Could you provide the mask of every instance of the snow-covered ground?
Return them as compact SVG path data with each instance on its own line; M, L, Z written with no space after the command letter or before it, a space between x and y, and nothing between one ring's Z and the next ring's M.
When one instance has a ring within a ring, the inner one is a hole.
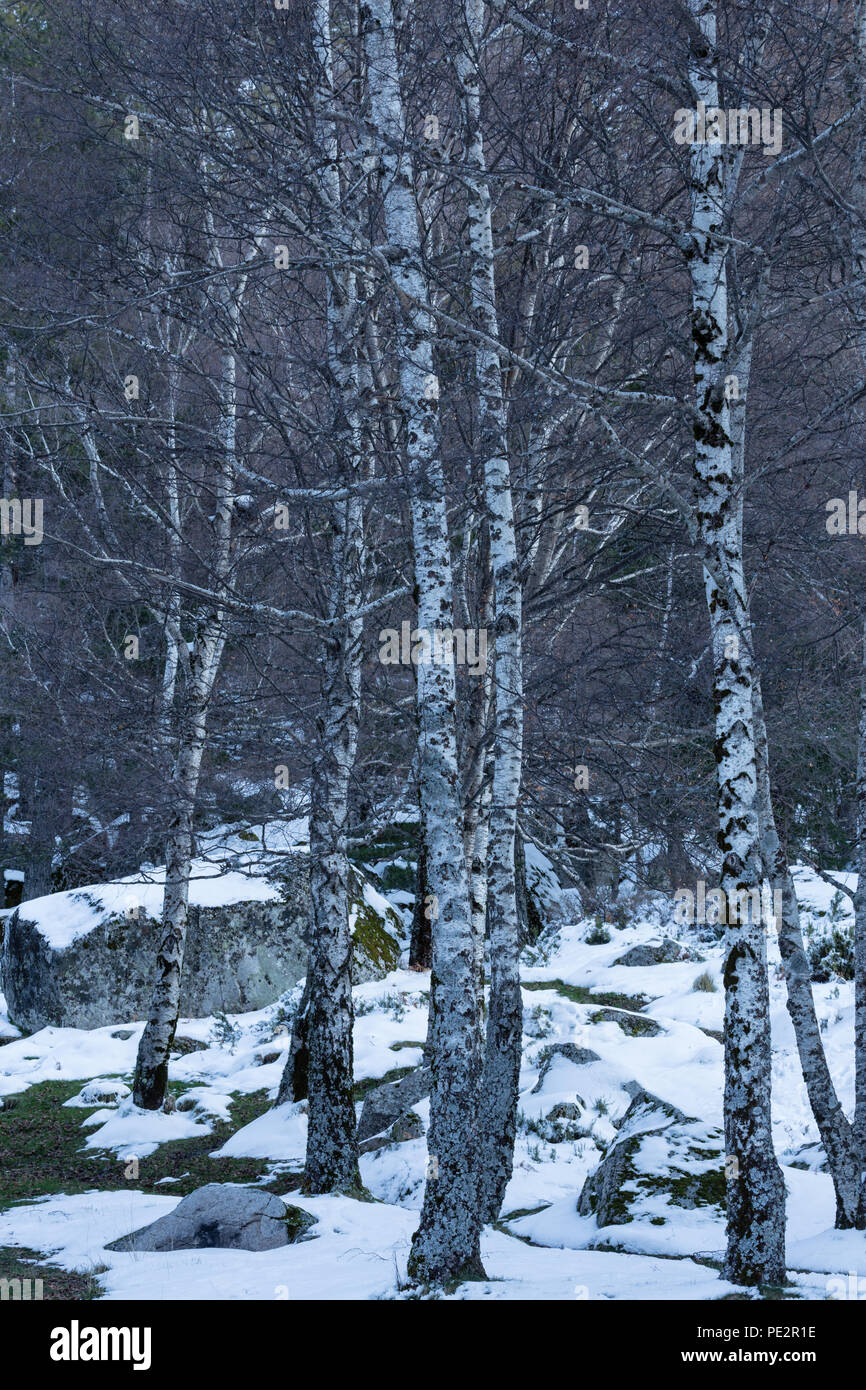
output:
M499 1227L486 1232L482 1250L488 1281L463 1284L452 1297L478 1299L714 1299L733 1292L710 1262L721 1254L725 1232L717 1208L672 1206L661 1194L647 1219L600 1229L594 1216L578 1216L577 1200L586 1178L597 1166L632 1098L627 1085L635 1082L711 1130L721 1119L723 997L719 977L720 947L675 924L673 909L658 896L622 930L609 923L610 942L587 944L593 923L585 919L551 928L524 959L524 1044L521 1113L514 1168ZM262 1254L218 1249L139 1254L106 1251L106 1244L170 1211L179 1198L135 1189L53 1196L0 1211L0 1245L29 1246L67 1269L96 1270L107 1297L146 1299L388 1298L402 1295L409 1246L423 1190L427 1146L421 1137L363 1154L361 1175L374 1203L339 1197L287 1197L317 1218L309 1240ZM94 1152L112 1150L121 1161L156 1153L166 1141L204 1135L229 1114L231 1097L267 1089L275 1095L289 1039L286 1000L267 1009L222 1020L183 1020L178 1033L205 1045L171 1063L170 1079L186 1084L183 1111L141 1113L127 1094L142 1024L123 1021L95 1030L49 1028L0 1046L0 1098L46 1080L81 1080L82 1090L66 1104L101 1106L83 1119L81 1145ZM788 1260L794 1292L812 1300L833 1297L856 1276L866 1276L866 1236L833 1230L834 1203L830 1178L816 1167L816 1134L798 1065L775 941L770 937L775 1139L788 1187ZM420 1062L430 976L402 970L356 989L355 1078L361 1082ZM266 1159L289 1171L303 1166L306 1120L304 1102L272 1109L239 1130L212 1156L216 1182L222 1156ZM847 1109L853 1104L853 984L841 982L814 986L830 1068ZM625 1032L615 1016L599 1017L598 1005L573 998L584 990L646 997L641 1015L659 1025L653 1036ZM675 935L704 959L637 967L614 964L630 947ZM801 869L797 888L817 927L847 916L830 885ZM578 1067L561 1054L550 1061L538 1086L545 1049L558 1042L591 1049L600 1059ZM582 1123L571 1126L550 1117L555 1106L572 1106L579 1095ZM15 1032L3 1017L0 998L0 1038ZM428 1101L415 1107L426 1128Z

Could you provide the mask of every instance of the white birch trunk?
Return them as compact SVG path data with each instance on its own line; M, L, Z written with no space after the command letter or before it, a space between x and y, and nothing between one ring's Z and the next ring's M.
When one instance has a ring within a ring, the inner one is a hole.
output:
M475 357L479 420L494 589L495 633L495 752L490 825L487 914L490 989L480 1122L479 1176L482 1220L496 1220L512 1172L522 1040L522 1000L519 975L520 929L516 896L515 840L522 767L523 718L522 697L522 600L507 444L507 419L499 354L492 347L478 346ZM495 342L499 338L491 209L481 122L479 57L483 41L484 0L465 0L466 46L456 57L465 121L465 162L471 171L467 180L467 209L472 307L477 327Z
M181 980L188 919L189 887L193 849L193 822L201 765L206 743L208 713L226 637L227 614L219 604L207 614L197 634L190 660L176 757L170 784L171 819L166 844L166 876L155 984L147 1021L139 1044L133 1086L134 1103L146 1109L158 1109L164 1102L167 1084L168 1064L179 1015ZM217 592L226 584L231 562L231 535L236 452L236 357L228 348L221 355L220 406L220 432L221 454L215 486L215 533L212 560L213 586ZM229 309L236 328L240 308L236 299Z
M728 313L725 246L717 239L724 222L725 182L724 155L720 142L692 145L691 174L694 244L689 263L692 293L691 325L698 420L695 425L696 512L699 536L725 586L718 586L708 571L704 572L713 648L719 828L718 838L723 860L721 886L728 904L736 902L741 891L760 890L762 880L756 803L757 775L752 704L753 668L747 625L747 602L742 560L742 535L730 417L723 381L728 343ZM726 999L724 1117L727 1182L727 1252L724 1276L739 1284L781 1284L785 1276L785 1197L783 1177L773 1149L771 1121L771 1057L766 941L762 922L750 920L727 927L724 961ZM709 107L719 106L718 86L713 69L716 39L715 0L688 0L691 14L705 42L694 41L694 64L690 75L696 96Z
M857 856L858 882L855 897L855 933L854 954L855 976L855 1105L854 1128L862 1160L866 1164L866 622L864 622L863 670L860 697L857 781ZM856 95L860 104L857 139L854 152L850 201L853 211L850 220L852 251L852 277L858 290L857 317L861 363L866 370L866 5L861 3L855 8L854 33L856 64Z
M856 797L857 815L857 866L858 878L854 901L855 920L854 955L855 977L855 1096L854 1131L862 1163L866 1165L866 620L863 627L862 668L859 705L858 753Z
M360 1191L353 1069L352 942L349 924L347 829L350 778L356 755L360 718L363 621L356 615L362 599L363 521L361 498L357 495L334 505L329 617L339 622L329 633L322 658L322 712L311 790L310 841L312 938L308 984L308 1006L298 1021L306 1035L309 1117L304 1186L309 1193ZM361 474L357 348L345 331L345 320L356 309L357 287L354 273L337 268L327 283L328 355L336 388L334 404L335 436L346 483ZM324 177L331 205L340 205L339 141L336 127L320 115L331 106L333 83L330 0L317 0L314 22L314 42L320 74L317 102L319 108L318 133L326 158Z
M411 1278L438 1283L481 1269L475 1151L481 1054L468 883L462 836L462 816L457 756L454 666L444 662L418 665L417 693L421 744L420 774L429 884L435 905L431 986L433 1075L428 1174L421 1217L408 1263ZM395 44L392 0L362 0L360 12L370 94L371 122L379 138L387 241L399 253L394 262L401 402L404 414L418 626L430 632L452 626L453 590L438 423L438 382L433 370L432 331L420 254L420 237L413 195L411 163L405 154L406 131Z
M758 799L763 861L770 888L781 903L781 920L776 923L785 973L788 1011L794 1030L798 1053L813 1115L821 1137L836 1196L836 1228L863 1227L860 1161L853 1130L840 1103L827 1062L812 991L810 968L804 945L795 888L785 852L778 835L773 809L769 774L768 745L760 682L756 674L753 689L755 733L758 756Z

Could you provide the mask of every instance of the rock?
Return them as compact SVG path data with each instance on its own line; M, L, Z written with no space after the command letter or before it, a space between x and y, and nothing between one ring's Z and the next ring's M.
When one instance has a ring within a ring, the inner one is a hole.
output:
M634 946L613 963L619 966L642 967L686 961L702 962L705 958L690 948L671 938L665 937L660 944L642 944Z
M116 908L132 890L122 884L73 890L25 903L10 916L0 963L0 990L5 994L10 1017L27 1033L50 1025L93 1029L120 1019L145 1019L152 992L159 925L142 908L133 916ZM214 906L191 902L180 1001L181 1016L192 1017L257 1010L272 1003L306 974L308 960L309 856L302 853L286 853L269 879L248 880L235 873L228 875L227 897L252 885L248 900ZM354 983L381 978L399 964L401 923L387 901L353 872ZM207 1045L178 1037L173 1051L180 1054ZM215 897L212 877L190 884L193 899L197 882L208 882L208 904ZM158 913L158 894L150 910Z
M83 1087L76 1098L77 1102L84 1106L98 1106L116 1104L130 1095L130 1088L125 1084L119 1081L98 1079L89 1082Z
M414 1110L407 1110L403 1115L399 1116L392 1126L389 1132L391 1140L396 1143L408 1142L422 1137L424 1132L423 1123L420 1116Z
M533 1090L533 1094L542 1091L546 1077L558 1056L579 1066L586 1065L601 1060L598 1054L591 1050L571 1043L556 1043L544 1047L539 1054L539 1074L537 1082Z
M687 1115L632 1082L628 1084L633 1098L599 1167L587 1179L579 1197L578 1212L582 1215L594 1214L600 1227L646 1220L656 1225L665 1223L665 1207L707 1207L719 1215L724 1206L724 1143L721 1131Z
M134 1030L128 1029L119 1029L112 1032L110 1036L114 1039L125 1041L130 1039L134 1034Z
M285 1246L302 1238L314 1219L300 1209L286 1206L281 1199L269 1193L237 1184L212 1183L198 1189L181 1200L172 1212L149 1225L109 1244L106 1249L138 1252L212 1248L220 1248L262 1251Z
M663 1028L654 1020L643 1015L611 1007L605 1007L594 1012L590 1018L590 1023L615 1022L628 1036L658 1036L664 1032Z
M386 1132L365 1139L359 1142L359 1150L361 1154L373 1152L397 1144L411 1141L422 1137L424 1133L423 1123L420 1116L413 1110L407 1110L404 1114L400 1115Z
M171 1051L172 1055L184 1056L197 1051L208 1050L209 1043L187 1036L176 1036L172 1045Z
M428 1068L417 1067L399 1080L376 1088L368 1092L364 1099L357 1134L359 1143L383 1132L421 1100L429 1095L431 1086L431 1074Z

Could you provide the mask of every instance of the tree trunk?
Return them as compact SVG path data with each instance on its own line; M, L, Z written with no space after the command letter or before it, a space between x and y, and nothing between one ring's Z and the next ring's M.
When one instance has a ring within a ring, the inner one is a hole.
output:
M468 881L463 846L456 731L456 688L453 662L419 664L417 686L421 744L420 775L430 888L434 906L431 986L433 1072L428 1173L421 1216L409 1260L410 1278L435 1283L482 1271L475 1154L481 1052ZM406 155L406 131L395 44L392 0L363 0L361 14L373 126L378 135L387 241L401 253L394 262L401 406L404 414L418 627L430 633L453 624L453 587L437 414L438 381L433 370L432 339L410 162Z
M167 839L165 888L162 915L162 934L156 962L156 981L148 1013L148 1018L138 1049L133 1086L133 1103L146 1109L158 1109L165 1101L169 1058L179 1016L181 979L188 919L189 887L193 847L193 821L201 764L205 746L208 708L224 643L223 615L214 613L206 626L204 634L190 660L191 670L187 717L180 733L180 744L172 780L173 813Z
M722 855L722 889L730 908L743 892L760 892L762 879L756 807L757 774L752 707L753 668L747 628L747 608L729 407L723 381L728 348L728 319L726 249L717 234L723 230L726 187L723 149L719 141L691 146L691 174L694 238L689 264L692 292L691 326L698 421L694 424L697 532L720 583L704 571L713 648L719 831L718 840ZM748 908L745 922L728 923L725 942L725 1065L724 1118L727 1184L727 1251L724 1276L738 1284L781 1284L785 1277L785 1189L773 1147L771 1121L771 1053L766 943L762 924ZM714 0L689 0L689 7L701 37L694 40L691 80L697 97L709 108L719 105L718 84L714 73L716 28Z
M332 625L322 657L322 713L311 791L310 840L312 932L307 1019L309 1121L304 1186L309 1193L360 1191L353 1070L352 938L349 921L347 830L350 779L356 756L361 700L362 620L356 615L361 603L363 578L363 520L361 498L356 494L333 506L332 576L328 610ZM327 282L328 354L336 388L334 406L338 472L349 486L361 476L361 437L357 345L345 326L357 309L357 284L354 272L338 268ZM341 190L339 138L335 126L325 115L333 101L333 64L329 0L317 0L314 24L314 41L319 69L317 100L318 135L327 159L323 176L330 205L340 207Z
M774 817L769 772L767 737L760 682L756 675L753 690L755 733L758 756L758 804L761 829L763 862L772 893L781 895L781 920L776 922L785 973L788 1011L794 1030L799 1057L813 1115L823 1144L836 1195L836 1228L844 1229L862 1225L860 1161L854 1135L835 1090L827 1062L815 1008L809 965L803 942L797 898L786 855L779 838Z
M864 622L861 684L860 692L856 802L857 808L857 886L854 898L855 925L854 931L855 1007L855 1108L853 1128L862 1163L866 1164L866 622Z
M409 962L409 970L421 972L429 970L432 964L432 927L430 911L426 850L426 840L422 826L419 826L418 858L415 880L415 898L410 939Z
M855 915L855 1101L854 1130L862 1160L866 1164L866 621L864 621L863 667L860 694L857 784L857 858L858 880L854 903ZM849 218L852 253L852 278L860 293L856 306L856 318L861 362L866 366L866 223L866 6L859 5L855 11L854 34L856 61L854 95L860 106L852 169Z
M166 848L166 876L162 918L162 934L157 959L157 976L147 1021L138 1049L133 1086L134 1103L146 1109L159 1109L166 1095L169 1057L179 1016L181 980L187 928L194 817L202 759L206 743L208 714L227 633L227 613L219 604L208 613L199 629L189 661L189 671L170 791L171 819ZM214 541L211 568L217 593L225 589L232 561L231 540L236 464L237 394L236 384L237 358L230 347L221 353L219 438L222 448L214 492ZM241 299L237 293L225 303L232 335L237 333ZM213 256L221 266L218 249ZM176 639L169 633L169 644Z
M502 363L494 347L476 347L475 365L495 614L495 747L489 842L488 938L490 989L480 1117L479 1179L482 1220L489 1222L497 1219L512 1171L518 1102L522 1039L522 1001L519 973L520 933L516 893L515 838L522 765L523 718L522 703L522 601L507 445L507 419L502 387ZM494 342L499 339L491 210L481 123L479 59L483 44L484 0L465 0L466 34L456 60L466 128L465 161L471 172L467 180L467 210L472 306L477 325Z
M281 1078L275 1103L276 1106L305 1099L308 1095L309 1057L308 1038L309 1030L310 972L309 967L304 990L293 1020L292 1034L289 1051Z

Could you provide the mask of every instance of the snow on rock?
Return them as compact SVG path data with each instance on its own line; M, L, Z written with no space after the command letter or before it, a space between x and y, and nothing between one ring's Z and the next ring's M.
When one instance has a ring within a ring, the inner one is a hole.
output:
M296 820L205 835L191 875L189 920L181 994L181 1012L193 1016L253 1010L268 1004L303 977L308 961L309 869L306 822ZM93 1028L117 1018L144 1018L150 998L164 887L165 869L149 869L119 882L76 889L27 902L8 916L0 967L0 978L13 1020L31 1033L47 1025ZM379 979L398 964L403 924L390 904L361 874L352 872L352 926L355 944L355 981Z

